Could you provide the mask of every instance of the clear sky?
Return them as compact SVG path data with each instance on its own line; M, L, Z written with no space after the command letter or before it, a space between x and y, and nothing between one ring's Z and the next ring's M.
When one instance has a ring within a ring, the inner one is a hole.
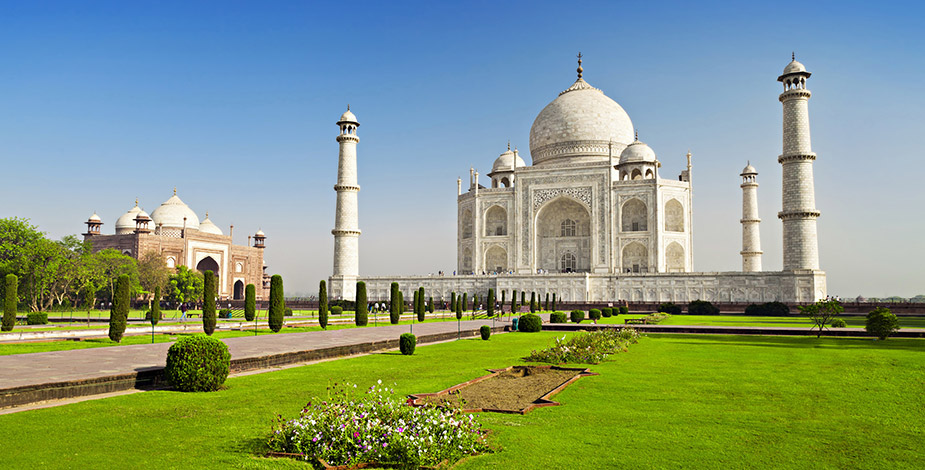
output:
M688 148L694 155L694 268L699 271L740 270L741 171L748 160L758 169L763 261L767 271L781 268L780 182L781 114L777 77L794 52L813 74L808 83L816 177L820 261L833 296L925 294L922 139L925 126L925 10L919 2L464 2L26 2L0 2L0 217L27 217L54 238L83 231L90 213L99 212L107 233L138 196L145 211L153 211L173 190L203 218L206 211L225 232L234 223L237 244L261 227L268 234L266 257L271 272L284 275L287 295L314 293L331 271L337 151L335 122L349 103L360 121L359 180L361 275L416 274L455 270L456 179L474 166L484 175L510 139L527 161L529 129L539 111L575 80L575 54L582 52L585 79L622 105L670 175L681 171Z

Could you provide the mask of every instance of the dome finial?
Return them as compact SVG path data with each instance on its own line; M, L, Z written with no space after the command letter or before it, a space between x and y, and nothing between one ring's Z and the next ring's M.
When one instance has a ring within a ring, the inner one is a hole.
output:
M176 196L177 194L177 189L176 185L173 189L173 195Z
M208 209L205 213L206 219L210 218L209 217L209 214Z
M637 141L638 143L638 129L635 129L634 132L635 133L634 137L634 141Z
M582 54L579 52L577 56L578 60L578 66L577 71L578 75L578 79L582 79L583 69L581 65L582 63Z
M135 202L135 206L138 206L139 200L136 196Z
M347 107L347 111L351 110L350 109L350 105L348 102Z
M792 60L795 60L795 52L796 51L792 52Z
M507 150L510 151L511 149L510 140L508 140L507 145Z

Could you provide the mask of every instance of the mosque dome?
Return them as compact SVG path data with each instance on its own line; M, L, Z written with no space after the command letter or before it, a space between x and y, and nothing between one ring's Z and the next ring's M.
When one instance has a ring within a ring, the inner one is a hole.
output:
M132 233L135 231L136 225L135 219L138 213L142 211L138 204L137 198L134 207L118 218L115 224L115 228L116 234L121 234Z
M211 234L220 235L224 235L220 228L211 221L207 211L206 218L199 225L199 231Z
M629 116L619 104L586 82L579 76L578 80L544 108L535 119L530 132L530 152L534 165L549 164L576 163L605 160L610 156L612 142L614 152L619 152L633 141L634 128Z
M784 68L782 75L786 75L796 73L806 72L807 70L803 64L794 59Z
M349 122L358 123L356 116L349 110L349 105L348 108L346 112L342 114L342 115L339 120L338 123L343 122Z
M501 154L495 161L492 167L492 172L506 171L510 171L514 168L526 166L524 161L516 151L511 151L509 147L508 150Z
M646 144L638 140L633 142L623 150L620 156L619 164L649 162L654 163L657 161L655 152Z
M180 229L184 228L184 216L186 219L186 228L193 229L199 229L200 222L194 211L187 206L174 192L174 195L162 204L152 212L151 216L154 222L155 226L161 226L165 228L169 228Z

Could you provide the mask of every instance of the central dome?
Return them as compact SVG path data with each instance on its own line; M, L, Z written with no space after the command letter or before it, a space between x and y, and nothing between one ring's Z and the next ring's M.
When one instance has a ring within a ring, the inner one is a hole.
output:
M605 161L612 151L614 156L618 156L629 143L633 142L634 128L630 118L621 106L598 89L579 78L574 84L564 91L541 111L533 123L530 133L530 146L531 156L534 165L580 163ZM612 140L613 148L609 148Z
M181 229L185 227L191 229L199 229L200 222L194 211L190 208L177 196L175 191L173 196L163 203L151 213L151 217L156 226L161 226L165 228Z

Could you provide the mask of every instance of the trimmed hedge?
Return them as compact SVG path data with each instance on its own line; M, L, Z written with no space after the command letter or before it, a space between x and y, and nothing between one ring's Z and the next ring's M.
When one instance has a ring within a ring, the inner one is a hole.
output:
M120 342L125 331L130 304L130 279L128 275L123 274L117 278L113 295L108 336L113 342Z
M276 274L271 277L269 300L268 319L269 328L274 332L279 332L283 326L285 309L283 282L281 275Z
M162 313L160 308L161 292L161 286L156 286L154 290L154 296L150 312L145 318L150 321L152 325L157 325L162 317Z
M657 312L667 313L673 315L681 315L682 311L681 307L671 302L666 302L659 305Z
M571 311L570 316L571 321L577 324L584 320L585 319L585 315L584 311L578 310L575 310Z
M255 289L255 284L248 284L245 289L245 298L244 313L246 321L253 321L255 317L256 308Z
M720 312L719 308L718 308L709 301L695 300L688 303L688 314L693 315L718 315Z
M343 308L339 306L331 306L329 309L331 315L339 315L343 314Z
M590 309L588 313L588 315L589 319L595 322L601 318L601 311L598 309Z
M405 333L400 336L399 340L399 344L400 350L403 355L413 355L416 347L416 336L410 333Z
M12 274L8 274L5 278L4 303L2 323L1 331L11 331L16 322L18 299L17 288L18 290L18 279L16 275Z
M480 335L482 340L489 340L491 333L491 329L488 325L484 325L480 327Z
M321 280L319 286L319 308L318 313L319 323L322 329L326 329L328 322L328 299L326 285L326 280Z
M745 308L745 314L749 316L785 316L790 314L790 309L785 303L774 301L761 304L751 304Z
M613 311L614 309L609 307L605 307L601 309L602 315L603 317L608 318L613 316Z
M368 323L368 300L365 282L359 280L356 284L356 295L355 322L356 326L366 326Z
M559 311L557 311L550 314L550 323L565 323L567 322L567 318L565 312Z
M230 354L226 345L220 340L204 335L182 337L171 346L168 352L165 371L165 375L169 383L178 390L186 392L193 391L215 391L224 383L228 375L230 367Z
M28 312L27 315L27 325L42 325L48 323L48 317L47 313L43 312Z
M526 314L520 317L518 324L518 331L525 332L538 332L542 330L542 320L538 315L532 314Z

